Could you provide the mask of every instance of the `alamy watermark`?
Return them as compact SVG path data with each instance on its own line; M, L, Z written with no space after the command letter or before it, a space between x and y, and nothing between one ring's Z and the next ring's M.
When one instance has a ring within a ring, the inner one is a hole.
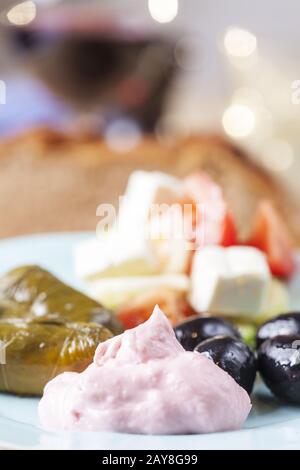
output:
M280 353L280 361L281 365L284 365L292 367L296 366L300 364L300 339L296 339L289 345L288 343L285 348L281 348ZM274 359L277 359L278 355L276 345L274 349L273 347L272 338L270 338L265 341L265 343L269 346L267 347L271 347L270 352L271 350L271 356L274 352Z
M154 203L147 207L137 204L133 207L130 200L123 196L119 197L119 212L113 204L103 203L97 207L96 214L100 219L96 228L96 233L97 237L101 237L103 233L109 231L112 227L122 234L125 242L127 235L130 239L136 235L141 236L146 240L184 240L186 243L186 249L193 249L195 245L200 246L204 244L205 239L206 213L204 204L188 203L159 204Z

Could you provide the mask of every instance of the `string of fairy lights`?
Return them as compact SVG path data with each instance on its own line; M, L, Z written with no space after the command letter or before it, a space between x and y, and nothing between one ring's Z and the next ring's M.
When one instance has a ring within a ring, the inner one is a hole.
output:
M286 129L300 111L291 103L291 95L289 78L260 54L258 41L255 35L244 29L234 27L227 30L224 36L224 51L233 69L237 82L241 85L233 92L230 104L225 110L222 117L222 123L225 133L230 137L237 140L245 141L246 145L260 156L260 161L265 167L274 172L283 172L290 169L294 162L295 153L290 141L293 141L293 136Z

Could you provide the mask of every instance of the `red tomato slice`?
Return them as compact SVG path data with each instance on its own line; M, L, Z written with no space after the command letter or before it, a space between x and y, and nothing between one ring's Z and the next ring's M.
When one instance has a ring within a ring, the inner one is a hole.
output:
M193 200L197 205L198 209L197 213L196 234L196 245L214 245L229 246L237 243L237 235L233 217L226 204L222 189L205 173L200 171L187 176L184 180L184 185L187 196Z
M270 200L262 200L259 204L255 214L253 230L247 243L260 249L266 253L271 272L276 276L283 277L288 277L294 272L296 265L295 252L291 238L287 228L284 222L281 218L273 204Z

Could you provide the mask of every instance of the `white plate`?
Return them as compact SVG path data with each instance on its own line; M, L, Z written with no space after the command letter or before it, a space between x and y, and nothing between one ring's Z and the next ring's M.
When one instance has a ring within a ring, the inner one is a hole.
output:
M264 386L260 384L255 391L253 398L253 409L245 425L244 429L240 431L202 435L168 436L149 436L107 433L77 433L66 432L54 433L43 430L39 424L37 414L37 399L27 398L21 398L5 394L0 394L0 446L7 448L70 449L199 449L300 449L300 407L283 406L267 392ZM79 241L90 235L86 233L63 233L61 234L48 234L14 238L0 242L0 275L15 266L30 263L36 263L48 269L65 281L78 288L85 288L82 284L74 278L72 262L72 247ZM300 302L300 272L293 279L290 286L290 290L292 297L292 308L299 308Z

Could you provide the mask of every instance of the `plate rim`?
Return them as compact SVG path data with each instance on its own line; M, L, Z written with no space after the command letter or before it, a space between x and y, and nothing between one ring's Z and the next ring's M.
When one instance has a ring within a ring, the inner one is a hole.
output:
M260 433L269 432L270 428L277 429L280 434L280 428L289 422L292 430L300 435L300 415L279 421L271 422L259 427L254 428L250 427L235 431L231 431L224 433L219 433L195 435L160 436L162 443L161 449L178 449L178 440L191 438L192 441L196 441L197 437L201 439L197 446L186 446L187 449L193 449L206 448L205 442L203 442L203 447L201 441L203 436L210 436L210 439L216 439L215 445L214 449L225 448L220 443L225 440L231 442L229 448L234 448L234 441L236 440L233 436L249 435L256 434L258 430ZM85 230L80 231L63 231L45 232L30 234L16 235L18 236L4 238L0 240L0 250L4 248L4 245L11 244L18 244L34 242L38 239L43 243L54 243L59 239L67 245L74 239L74 244L84 237L92 236L96 232ZM0 411L0 428L5 429L5 424L12 424L25 426L25 428L32 427L34 431L38 435L42 433L55 437L61 437L62 433L53 431L45 431L38 425L16 421L5 416ZM14 442L6 439L1 435L0 440L0 448L10 450L33 449L33 448L44 449L48 448L37 442L33 447L19 444L18 439ZM94 435L101 436L109 434L111 438L110 444L115 444L108 449L122 449L123 447L116 446L114 441L118 440L119 433L93 433ZM150 442L152 437L156 438L159 436L132 435L124 434L123 437L129 436L129 441L141 438L141 442L148 440ZM64 430L64 435L69 434L71 439L87 433L68 433ZM273 449L271 442L265 447L268 449ZM149 444L146 449L156 449ZM250 449L256 449L255 445L250 445ZM298 444L295 448L300 449L300 439ZM281 441L285 444L285 435ZM173 438L176 441L172 447L172 443ZM137 443L137 448L141 448L138 442ZM300 255L300 251L298 251L298 256ZM184 445L179 448L184 448ZM238 444L237 449L240 448Z

